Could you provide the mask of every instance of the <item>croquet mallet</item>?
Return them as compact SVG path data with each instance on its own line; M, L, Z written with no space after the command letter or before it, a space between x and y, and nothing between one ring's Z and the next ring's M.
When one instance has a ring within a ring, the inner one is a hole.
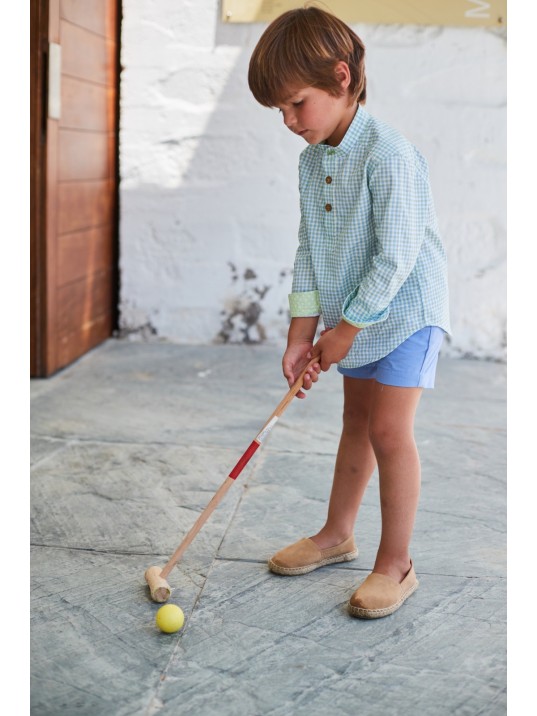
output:
M144 575L146 581L149 586L151 597L155 602L162 603L167 601L171 594L171 588L166 580L174 567L179 561L186 550L242 471L253 455L262 444L279 418L302 387L305 374L319 359L315 358L310 361L269 418L217 491L164 567L152 566L147 569Z

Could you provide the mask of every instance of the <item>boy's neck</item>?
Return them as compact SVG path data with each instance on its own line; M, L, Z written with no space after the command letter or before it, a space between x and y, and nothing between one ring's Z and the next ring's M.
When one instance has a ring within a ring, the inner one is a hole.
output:
M330 146L339 146L359 109L359 103L352 102L346 109L346 110L343 114L340 122L335 133L327 140L324 143Z

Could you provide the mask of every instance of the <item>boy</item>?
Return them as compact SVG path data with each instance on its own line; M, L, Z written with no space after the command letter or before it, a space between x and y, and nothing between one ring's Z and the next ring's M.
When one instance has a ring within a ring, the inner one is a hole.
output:
M291 386L310 359L318 358L305 376L304 389L309 390L321 371L336 363L344 378L344 416L326 522L320 531L277 552L269 561L271 571L288 575L303 574L327 564L355 559L359 555L354 540L354 527L361 500L375 465L379 472L382 533L373 571L349 599L349 613L360 618L379 618L395 612L419 585L409 552L420 488L420 463L413 432L414 417L423 388L433 388L437 360L444 333L449 331L446 255L439 237L425 159L404 137L365 111L366 87L363 44L356 34L336 17L316 7L285 12L266 29L252 55L248 75L250 89L261 105L279 108L286 126L310 145L300 155L299 174L301 218L290 305L292 319L282 364L284 375ZM314 345L320 314L326 328Z

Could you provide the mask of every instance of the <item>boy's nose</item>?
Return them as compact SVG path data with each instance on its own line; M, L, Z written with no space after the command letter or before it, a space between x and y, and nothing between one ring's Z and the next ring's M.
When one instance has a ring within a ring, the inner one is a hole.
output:
M286 112L288 113L284 113L283 117L284 123L288 129L289 128L292 132L294 126L296 125L296 117L290 112Z

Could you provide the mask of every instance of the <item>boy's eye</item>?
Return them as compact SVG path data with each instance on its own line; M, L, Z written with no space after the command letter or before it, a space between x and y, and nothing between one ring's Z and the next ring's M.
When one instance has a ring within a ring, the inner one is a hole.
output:
M292 103L292 105L296 107L301 105L303 101L304 100L299 100Z

